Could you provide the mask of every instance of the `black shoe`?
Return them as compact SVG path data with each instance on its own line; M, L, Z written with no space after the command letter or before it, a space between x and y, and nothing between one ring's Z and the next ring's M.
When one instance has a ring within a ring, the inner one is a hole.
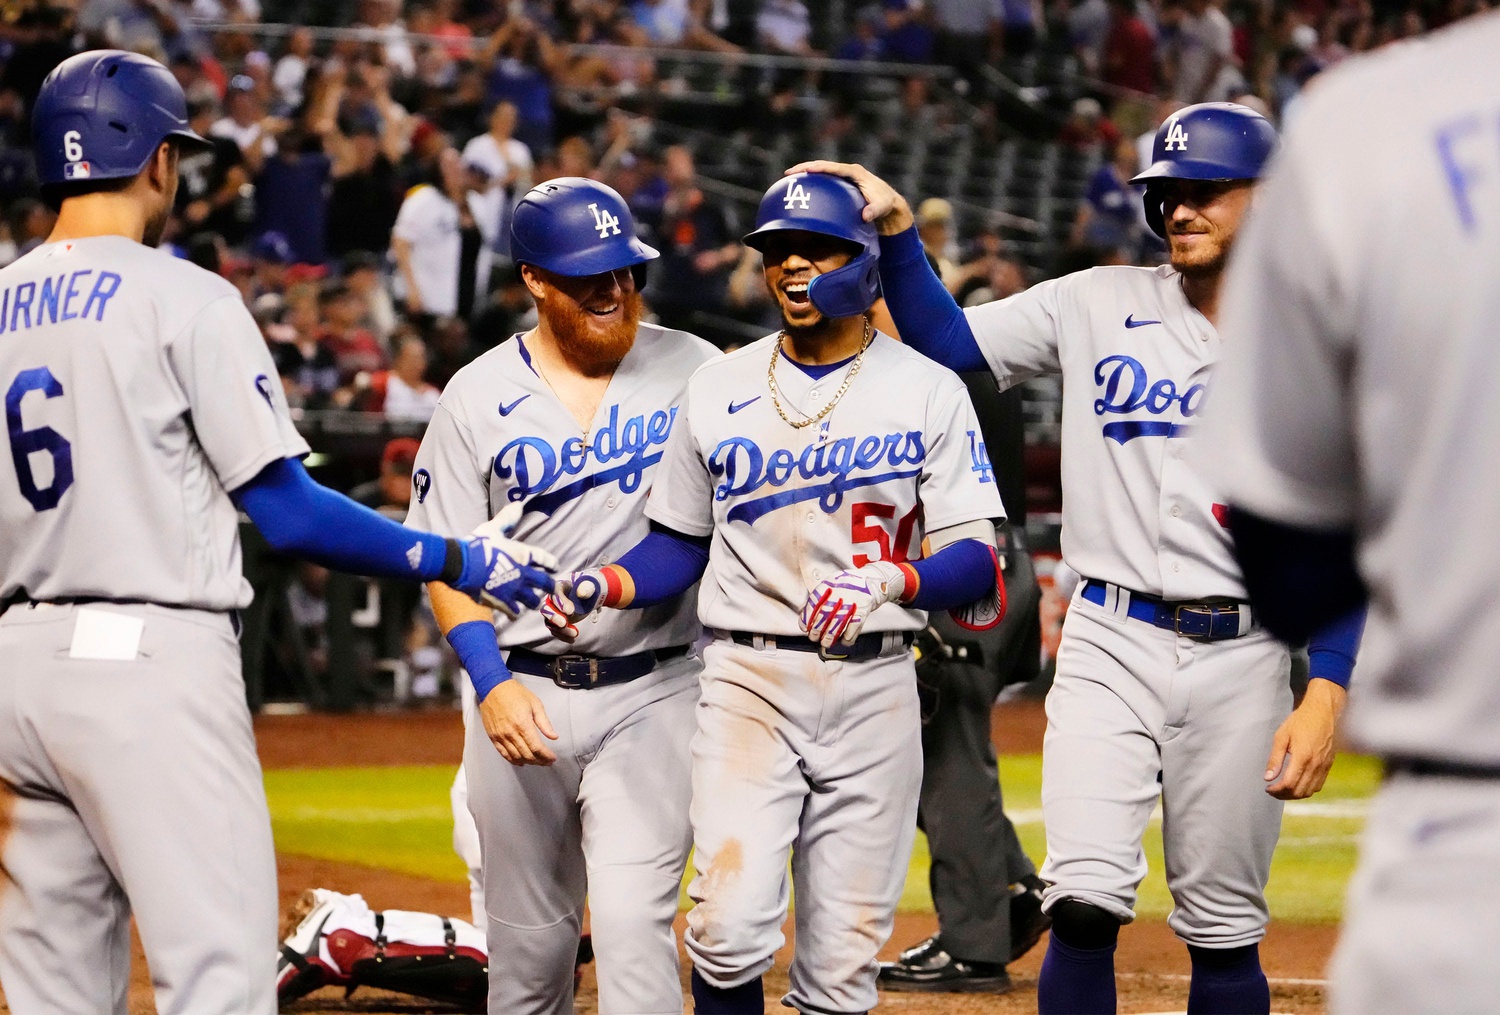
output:
M1041 911L1044 883L1033 874L1014 887L1020 890L1011 896L1010 903L1011 942L1010 962L1016 961L1037 944L1041 936L1051 925L1051 917Z
M1001 994L1011 991L1013 985L1002 963L971 962L953 957L943 950L939 938L935 935L900 954L898 962L882 963L878 976L878 986L891 991L950 992L983 992Z

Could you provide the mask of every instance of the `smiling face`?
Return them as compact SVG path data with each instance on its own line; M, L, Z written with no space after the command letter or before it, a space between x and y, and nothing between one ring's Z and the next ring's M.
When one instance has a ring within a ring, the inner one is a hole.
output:
M780 310L787 331L811 331L821 328L828 320L811 301L808 294L809 283L818 276L846 265L860 251L856 244L830 236L799 230L788 230L766 234L761 245L766 283Z
M1163 212L1172 266L1186 276L1208 276L1223 270L1237 230L1251 199L1254 181L1202 181L1169 179L1162 182Z
M539 314L560 346L572 357L591 364L618 362L631 348L643 311L642 299L636 289L632 270L624 268L589 276L573 277L560 275L525 264L522 277L537 304Z

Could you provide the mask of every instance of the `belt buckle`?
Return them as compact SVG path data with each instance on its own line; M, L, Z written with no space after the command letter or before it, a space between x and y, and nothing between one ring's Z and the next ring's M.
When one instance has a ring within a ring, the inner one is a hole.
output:
M855 645L846 646L843 651L839 651L837 641L834 649L830 650L819 644L817 653L819 658L824 661L846 661L854 654Z
M560 655L555 657L550 665L552 679L557 686L566 689L587 689L596 685L599 678L598 658L579 655ZM588 662L588 675L587 682L580 683L567 675L570 666L576 662Z
M1174 608L1173 617L1175 633L1179 636L1194 639L1206 639L1212 636L1215 616L1215 608L1210 606L1180 605ZM1184 613L1190 616L1191 629L1184 629Z

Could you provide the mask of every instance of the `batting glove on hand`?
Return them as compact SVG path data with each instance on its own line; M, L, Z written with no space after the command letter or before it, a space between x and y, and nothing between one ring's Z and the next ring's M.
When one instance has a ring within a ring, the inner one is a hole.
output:
M557 580L554 591L546 596L541 607L542 615L554 636L567 642L575 641L579 634L578 623L605 608L608 588L602 569L593 569L578 572Z
M877 561L858 569L847 570L821 582L810 591L800 617L801 625L810 639L818 642L826 651L840 641L846 645L853 644L870 615L881 605L898 600L905 591L906 575L895 563Z
M518 503L508 506L488 522L479 526L463 544L464 554L463 570L453 587L500 611L513 620L524 609L538 607L555 585L551 573L559 563L549 551L509 538L524 511Z

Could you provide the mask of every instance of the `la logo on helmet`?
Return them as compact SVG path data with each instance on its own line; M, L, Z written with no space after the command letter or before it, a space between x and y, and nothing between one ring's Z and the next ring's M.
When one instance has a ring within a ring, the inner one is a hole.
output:
M619 218L613 215L607 210L600 210L597 203L590 203L588 207L594 217L594 226L598 231L601 238L607 238L612 235L619 235L621 231L619 223Z
M1188 137L1186 132L1179 121L1173 119L1164 147L1163 151L1171 151L1175 150L1185 152L1187 151L1187 143Z
M788 190L784 199L784 207L789 210L796 208L803 210L810 210L810 196L801 183L794 183Z

